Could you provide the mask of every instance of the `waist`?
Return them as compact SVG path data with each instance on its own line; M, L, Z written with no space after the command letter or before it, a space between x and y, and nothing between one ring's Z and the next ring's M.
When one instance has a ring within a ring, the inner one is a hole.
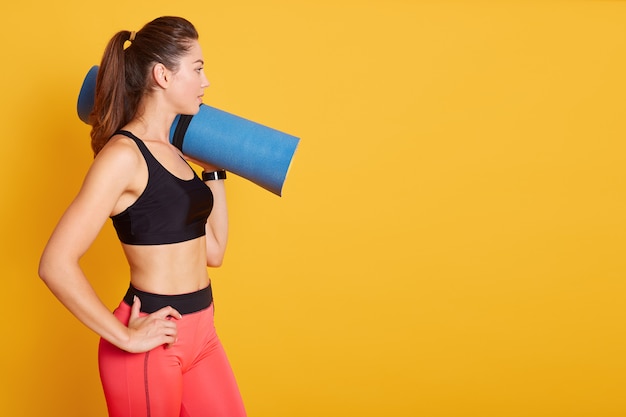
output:
M183 315L197 312L205 309L209 307L213 301L212 291L210 283L206 288L189 293L170 295L155 294L139 290L131 284L128 289L123 299L126 304L132 307L134 296L138 297L141 303L141 312L149 314L155 312L164 307L170 306L174 308Z

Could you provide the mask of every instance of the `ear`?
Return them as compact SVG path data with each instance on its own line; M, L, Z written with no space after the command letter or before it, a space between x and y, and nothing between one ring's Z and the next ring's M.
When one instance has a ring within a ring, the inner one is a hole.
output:
M152 71L152 76L156 84L162 88L167 88L171 79L171 73L162 63L158 63L153 66Z

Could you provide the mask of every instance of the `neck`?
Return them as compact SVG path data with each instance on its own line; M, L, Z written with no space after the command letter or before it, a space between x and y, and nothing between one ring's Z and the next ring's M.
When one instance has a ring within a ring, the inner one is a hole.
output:
M177 114L158 102L159 100L152 100L147 98L141 101L136 115L124 128L132 132L139 137L151 140L156 140L169 143L170 128Z

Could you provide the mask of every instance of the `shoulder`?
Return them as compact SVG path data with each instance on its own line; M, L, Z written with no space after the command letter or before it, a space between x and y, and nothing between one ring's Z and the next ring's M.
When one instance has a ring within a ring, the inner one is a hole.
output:
M115 162L115 161L127 163L141 160L141 153L136 143L130 138L120 134L117 134L112 137L96 156L95 161L102 159Z
M125 188L145 167L145 163L142 155L137 145L133 140L122 135L114 135L107 143L97 155L94 160L87 174L86 181L89 183L95 183L99 186L114 186Z
M137 145L133 140L122 135L114 135L96 156L92 165L92 170L105 171L110 175L116 175L120 174L127 175L137 170L141 165L143 158L141 153Z

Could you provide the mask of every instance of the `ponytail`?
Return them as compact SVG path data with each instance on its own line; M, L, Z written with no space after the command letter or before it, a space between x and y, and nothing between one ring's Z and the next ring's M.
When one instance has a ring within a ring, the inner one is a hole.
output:
M109 42L105 50L98 72L96 82L94 107L90 117L90 122L92 126L91 137L91 145L95 155L99 152L116 130L128 122L129 118L125 111L126 83L124 48L124 43L130 39L131 31L120 31Z

